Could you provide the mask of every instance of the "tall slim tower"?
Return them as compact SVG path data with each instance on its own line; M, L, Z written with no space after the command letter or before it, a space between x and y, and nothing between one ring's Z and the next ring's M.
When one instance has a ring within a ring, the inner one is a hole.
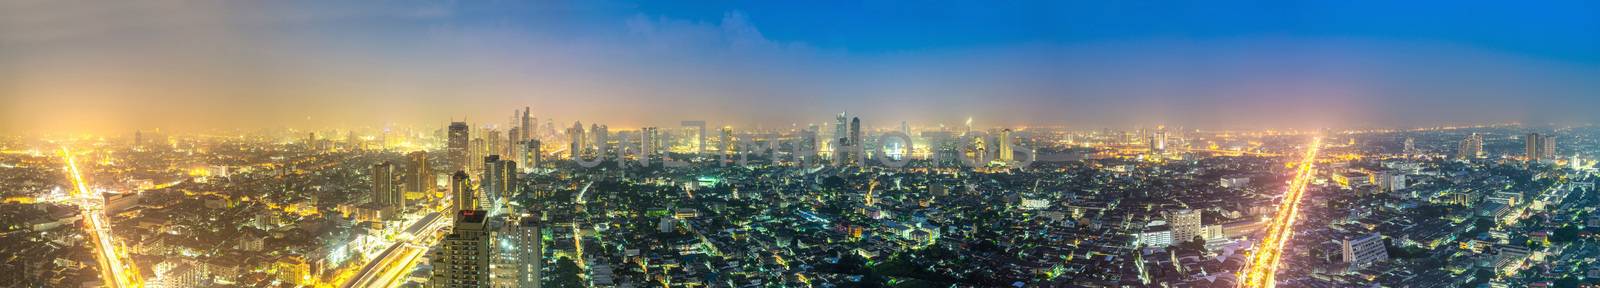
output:
M534 139L530 139L521 144L524 146L520 161L525 164L524 172L530 172L534 169L537 168L540 163L541 150L541 144L540 140Z
M853 165L860 165L863 155L860 154L865 151L861 132L860 121L858 117L851 118L850 129L849 144L850 148L846 156L849 162Z
M471 210L476 209L479 204L475 195L470 177L465 171L457 170L451 177L450 183L454 206L451 211Z
M584 134L584 128L581 122L576 122L568 131L568 136L570 139L569 153L573 159L578 159L582 154L583 150L587 148L586 142L586 138Z
M1013 156L1013 151L1011 145L1013 140L1011 135L1013 131L1010 129L1002 129L997 142L998 157L1000 161L1008 164L1014 160Z
M1555 140L1553 135L1534 133L1529 133L1525 140L1525 154L1529 162L1536 162L1552 160L1556 160L1555 145Z
M1483 136L1476 133L1473 133L1461 142L1459 146L1457 158L1466 160L1482 158L1483 156Z
M449 170L465 170L467 166L467 160L469 140L469 131L470 127L464 122L453 122L448 126L447 145L447 166Z
M411 169L408 173L405 192L433 192L435 177L426 152L420 150L409 153L408 156L411 162Z
M505 168L504 164L498 155L489 155L484 158L483 162L484 167L481 171L480 182L479 186L482 192L482 198L478 209L493 211L492 207L497 204L504 192L505 176L504 172Z
M385 161L371 166L371 198L383 211L382 215L386 218L391 218L397 215L403 208L403 197L398 189L394 186L394 166L389 162Z
M732 128L731 126L723 126L720 131L720 142L721 149L718 149L724 154L724 158L731 159L735 150L735 146Z
M520 120L521 124L520 126L522 138L518 140L519 142L528 140L536 138L531 134L535 131L532 126L537 123L530 117L531 108L525 107L521 116Z
M487 212L479 210L463 210L458 212L451 232L440 243L440 248L431 259L434 271L430 280L432 287L465 288L488 287L490 283L490 261L492 250L492 236L486 224Z

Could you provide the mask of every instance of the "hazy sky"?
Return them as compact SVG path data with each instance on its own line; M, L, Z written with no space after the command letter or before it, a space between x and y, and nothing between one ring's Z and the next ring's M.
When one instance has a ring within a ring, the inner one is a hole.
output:
M1168 124L1195 127L1405 126L1498 121L1600 121L1600 5L1593 1L1540 1L1519 6L1461 1L1325 1L1333 3L1279 3L1296 1L1191 1L1187 4L1150 1L1046 1L1035 3L960 2L664 1L645 3L586 1L124 1L0 0L0 130L125 131L137 128L328 127L442 123L453 118L506 123L513 109L532 105L536 117L626 127L676 124L678 120L698 119L720 124L777 126L824 121L844 109L872 125L956 123L971 116L981 125L1060 124L1084 127Z

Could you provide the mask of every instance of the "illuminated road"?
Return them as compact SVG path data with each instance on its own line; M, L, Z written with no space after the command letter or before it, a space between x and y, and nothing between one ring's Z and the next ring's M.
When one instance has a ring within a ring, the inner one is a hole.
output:
M433 212L417 220L399 235L393 244L373 260L369 262L348 282L340 287L397 287L404 283L405 276L417 265L422 255L438 240L433 236L438 231L445 228L449 222L439 212Z
M1314 162L1320 147L1321 137L1314 138L1306 150L1304 158L1300 162L1294 178L1291 182L1277 212L1272 219L1268 226L1266 235L1259 244L1255 252L1250 255L1250 259L1240 271L1239 287L1272 287L1276 284L1274 279L1282 252L1285 244L1292 235L1300 201L1312 177Z
M61 151L66 161L68 175L74 186L70 193L73 198L77 199L84 222L85 231L95 246L95 255L101 268L102 279L105 285L111 287L143 287L139 271L123 251L119 251L112 234L101 204L104 200L99 195L91 193L84 181L82 175L75 162L75 157L68 148L63 147Z

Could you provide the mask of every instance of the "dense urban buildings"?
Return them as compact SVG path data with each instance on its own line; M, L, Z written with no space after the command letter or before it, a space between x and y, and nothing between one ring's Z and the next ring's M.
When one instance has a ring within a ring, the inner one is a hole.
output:
M700 288L833 287L1600 287L1600 20L1600 10L1587 1L1502 2L1248 1L988 1L886 2L296 1L224 2L0 0L0 287L534 287Z

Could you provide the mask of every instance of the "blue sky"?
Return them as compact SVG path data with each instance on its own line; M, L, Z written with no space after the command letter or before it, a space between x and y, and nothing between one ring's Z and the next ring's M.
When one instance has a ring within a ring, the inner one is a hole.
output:
M850 2L704 1L688 2L446 1L197 3L169 1L88 2L23 0L0 3L0 80L0 119L15 126L72 129L127 129L123 127L250 126L344 126L432 123L463 117L481 122L502 121L514 107L533 106L535 114L560 120L609 123L616 127L667 125L690 118L742 126L779 127L824 121L842 109L861 116L870 125L956 123L971 116L984 125L1062 124L1081 127L1167 125L1207 128L1281 128L1415 126L1476 122L1595 121L1600 93L1600 3L1556 0L1532 4L1466 1L1228 1Z

